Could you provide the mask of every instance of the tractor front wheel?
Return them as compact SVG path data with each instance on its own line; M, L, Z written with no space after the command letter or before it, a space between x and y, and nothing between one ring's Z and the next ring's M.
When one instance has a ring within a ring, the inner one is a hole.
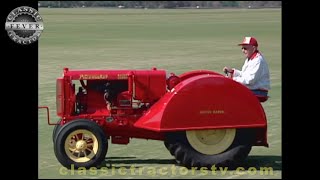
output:
M108 146L107 138L103 131L101 127L94 122L87 120L82 119L80 120L75 120L68 123L63 126L56 136L54 144L54 148L55 154L59 162L64 166L70 169L72 164L76 168L82 167L87 168L94 167L100 165L105 158L107 152Z
M62 119L58 120L57 124L55 125L53 130L52 137L53 143L54 143L56 136L58 132L61 128L62 126L60 124L61 120Z
M197 130L178 132L170 133L166 134L165 140L165 144L167 148L174 157L179 164L189 168L194 167L206 167L210 169L214 164L217 167L227 167L234 168L246 158L251 150L252 145L254 137L254 131L251 129L213 129L209 130Z

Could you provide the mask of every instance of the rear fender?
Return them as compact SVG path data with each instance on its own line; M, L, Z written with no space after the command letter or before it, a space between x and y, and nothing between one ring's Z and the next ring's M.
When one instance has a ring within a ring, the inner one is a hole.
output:
M217 75L224 76L216 72L207 70L193 70L195 71L190 71L182 74L180 75L179 76L180 80L182 81L189 78L194 76L206 74L209 75L209 74L213 75Z
M231 128L260 128L264 129L267 125L266 118L263 108L260 103L250 90L241 84L233 80L220 75L206 74L202 74L198 75L192 76L177 84L170 92L168 92L145 113L135 124L136 127L147 129L160 132L183 130L208 129Z

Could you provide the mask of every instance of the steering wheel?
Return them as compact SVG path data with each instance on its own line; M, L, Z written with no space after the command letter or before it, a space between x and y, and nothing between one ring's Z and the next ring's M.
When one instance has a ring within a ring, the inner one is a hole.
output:
M233 73L228 72L225 68L225 71L224 69L225 77L232 79L233 77Z

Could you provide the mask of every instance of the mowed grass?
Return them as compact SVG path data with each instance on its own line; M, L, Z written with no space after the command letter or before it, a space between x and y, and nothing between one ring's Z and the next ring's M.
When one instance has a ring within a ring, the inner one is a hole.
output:
M57 120L55 108L55 81L57 77L61 76L63 67L74 69L148 69L155 67L179 74L196 69L208 69L222 73L222 68L226 65L240 69L244 61L244 57L238 45L244 36L253 36L257 38L259 43L259 48L269 63L272 83L271 98L263 104L268 121L268 140L270 147L253 147L246 162L245 166L251 166L250 170L240 172L230 171L223 172L218 170L214 173L210 171L188 171L174 164L173 158L164 146L162 141L158 141L139 139L132 139L128 145L120 145L110 144L106 158L106 167L115 169L106 172L101 170L95 171L65 171L57 160L54 154L52 139L53 126L47 125L45 111L39 110L39 178L162 178L202 178L206 179L223 178L281 178L282 161L281 140L282 125L281 106L281 70L282 66L281 51L281 9L268 9L206 10L202 9L186 10L120 9L92 9L88 8L60 9L52 9L40 8L39 11L44 21L44 30L39 40L39 105L45 105L50 107L51 118L52 122ZM260 167L273 167L273 175L267 175L263 172L259 171ZM166 173L159 172L160 168L167 169ZM151 168L157 169L155 173ZM131 165L134 172L130 171ZM256 168L256 172L252 168Z

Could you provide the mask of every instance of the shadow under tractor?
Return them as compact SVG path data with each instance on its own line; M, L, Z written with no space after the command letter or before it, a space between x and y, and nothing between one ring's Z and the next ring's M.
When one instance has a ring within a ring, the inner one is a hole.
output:
M187 72L178 76L156 68L148 70L71 70L64 67L62 76L56 79L56 110L59 120L56 124L50 122L48 106L39 106L47 110L48 125L55 125L52 137L55 155L59 162L69 169L72 164L75 168L82 167L88 168L100 165L107 155L108 143L128 145L131 138L151 139L163 141L165 146L178 164L189 168L194 167L210 167L214 165L228 167L239 166L246 158L251 150L252 146L263 146L268 147L267 136L267 120L261 102L267 101L268 97L259 97L255 95L245 86L221 74L207 70L198 70Z

